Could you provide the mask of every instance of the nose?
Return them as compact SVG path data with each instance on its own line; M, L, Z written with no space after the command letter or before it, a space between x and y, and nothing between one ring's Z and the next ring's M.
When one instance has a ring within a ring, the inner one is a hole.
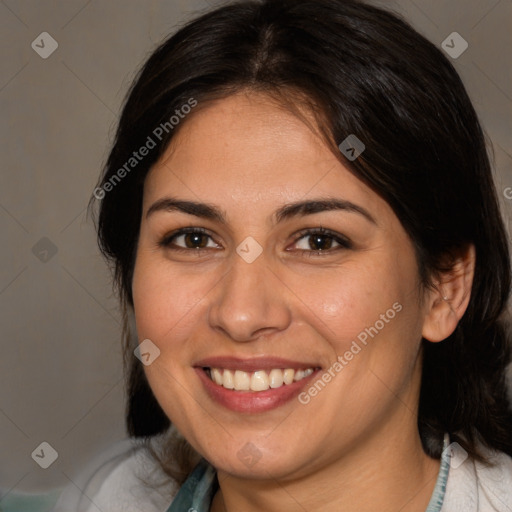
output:
M209 310L209 323L212 328L221 331L235 341L242 342L254 340L262 335L266 335L286 329L289 325L291 320L291 314L287 297L287 288L267 263L263 254L251 263L247 263L236 253L232 255L232 262L230 268L212 292L212 303Z

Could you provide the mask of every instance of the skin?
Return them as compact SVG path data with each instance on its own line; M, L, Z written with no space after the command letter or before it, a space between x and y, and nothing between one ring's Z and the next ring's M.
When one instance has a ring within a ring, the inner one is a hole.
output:
M421 289L413 245L395 214L384 200L351 174L306 123L261 93L240 93L202 107L183 121L168 150L150 172L144 186L143 210L133 283L134 307L139 340L150 338L162 353L145 371L151 387L162 408L186 439L217 468L220 487L210 510L245 511L424 511L433 491L440 463L423 453L416 423L421 371L421 336L434 342L447 338L468 306L474 259L472 247L457 261L452 274L443 277L432 290ZM209 356L230 355L244 358L265 355L315 363L327 370L365 328L373 326L396 302L403 307L317 396L304 405L295 399L271 411L253 415L229 411L210 399L193 369L194 362ZM358 213L338 210L299 216L275 223L271 215L286 203L326 197L347 200L368 211L375 223ZM146 213L155 202L167 196L216 205L226 216L226 224L174 210ZM324 227L348 238L353 245L346 249L330 238L321 240L322 254L314 253L309 244L315 237L297 234L303 229ZM205 228L210 236L191 240L205 249L187 248L185 236L178 237L166 248L158 244L166 236L185 226ZM248 235L254 238L264 250L254 262L246 263L235 250ZM261 458L250 468L236 454L250 441Z

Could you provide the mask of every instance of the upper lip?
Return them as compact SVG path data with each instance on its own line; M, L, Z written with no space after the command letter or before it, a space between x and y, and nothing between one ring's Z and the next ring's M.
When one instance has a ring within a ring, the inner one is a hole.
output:
M246 359L229 356L216 356L203 359L194 364L195 367L200 367L219 368L231 370L240 370L248 372L254 372L260 370L267 370L279 368L288 369L286 368L297 369L318 368L321 366L316 363L295 361L276 357L259 357Z

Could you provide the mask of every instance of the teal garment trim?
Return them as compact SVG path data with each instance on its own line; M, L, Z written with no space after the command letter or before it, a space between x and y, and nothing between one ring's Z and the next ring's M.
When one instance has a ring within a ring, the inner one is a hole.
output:
M209 512L213 498L219 487L216 475L216 470L204 459L201 460L182 486L166 512ZM440 512L444 499L450 464L449 465L450 458L444 455L449 445L449 437L446 433L444 438L443 455L441 459L441 464L433 494L425 512Z
M166 512L209 512L213 498L218 488L218 483L215 469L204 459L201 460L182 486Z
M446 455L448 453L447 449L450 443L449 435L445 433L443 447L443 452L441 458L441 464L436 483L430 502L425 512L441 512L445 494L449 471L450 465L450 457Z
M42 494L26 494L11 492L4 496L0 496L0 512L50 512L54 507L60 495L61 490L55 490L48 493Z

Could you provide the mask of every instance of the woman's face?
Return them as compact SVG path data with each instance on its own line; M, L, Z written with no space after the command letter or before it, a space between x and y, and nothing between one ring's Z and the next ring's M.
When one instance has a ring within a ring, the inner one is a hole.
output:
M418 270L412 243L388 204L347 170L305 123L261 94L238 94L212 104L186 118L164 157L153 167L145 182L143 211L133 283L134 304L139 341L149 339L161 352L145 369L150 386L166 414L192 445L216 467L239 476L289 478L309 473L362 450L381 449L383 437L392 444L415 431L420 372L419 349L425 314L421 306Z

